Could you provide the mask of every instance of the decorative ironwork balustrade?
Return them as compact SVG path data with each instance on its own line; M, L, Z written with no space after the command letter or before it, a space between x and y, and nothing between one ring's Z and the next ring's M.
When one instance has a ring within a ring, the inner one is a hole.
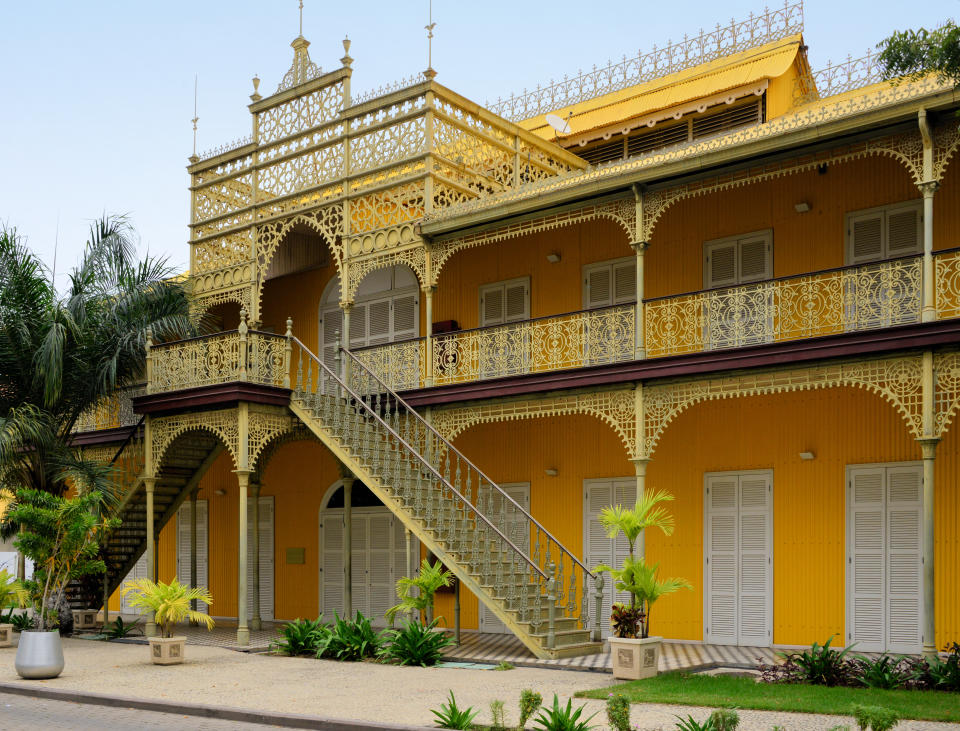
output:
M951 249L945 251L937 252L935 259L935 296L937 315L938 319L960 318L960 249Z
M357 359L369 370L384 377L390 387L395 390L407 390L419 388L425 381L425 338L419 338L356 349L352 351Z
M434 384L438 385L573 368L632 359L634 352L635 324L635 308L632 304L528 320L504 325L474 329L438 336L433 340Z
M918 256L869 265L843 268L809 275L785 278L748 285L651 300L644 303L644 328L646 355L651 358L686 353L816 337L846 332L868 330L920 321L921 260Z
M73 431L79 433L131 426L137 424L140 418L133 410L132 399L146 392L146 384L140 384L121 389L100 401L96 406L81 413L75 423Z

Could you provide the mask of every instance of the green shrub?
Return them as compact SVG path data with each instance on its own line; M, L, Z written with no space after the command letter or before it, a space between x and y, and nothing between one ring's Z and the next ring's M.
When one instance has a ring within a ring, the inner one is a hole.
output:
M452 689L449 693L449 703L445 703L441 705L440 709L431 709L431 713L436 717L436 724L439 728L468 730L472 728L473 720L478 712L471 707L464 709L458 709Z
M295 656L311 654L316 654L323 640L329 636L330 630L321 617L315 620L304 620L298 619L282 626L279 631L280 639L273 643L273 647L278 651L286 655Z
M858 684L857 674L858 662L846 657L853 647L849 646L839 651L830 647L833 636L823 645L814 642L809 650L793 653L781 653L787 660L782 664L760 665L762 682L806 683L829 686L846 686Z
M544 731L587 731L592 728L589 722L596 714L584 719L580 718L586 705L573 709L571 700L569 700L565 708L560 707L558 697L555 693L552 708L544 708L535 720L535 724Z
M855 705L852 710L852 714L857 721L858 727L861 731L888 731L896 726L899 720L897 713L892 710L883 707L873 706Z
M491 669L497 671L506 671L510 670L515 669L515 666L509 662L505 661L500 661L496 666Z
M542 704L542 695L529 689L525 689L521 691L519 708L520 712L518 728L523 729L526 723L540 708Z
M607 699L606 708L607 716L609 724L614 731L630 731L630 705L628 699L623 694L610 694Z
M494 700L490 702L491 720L491 727L492 731L506 731L505 718L505 713L504 702L501 700Z
M708 720L712 723L712 728L716 731L735 731L739 725L740 720L737 712L732 709L716 709L710 716Z
M902 686L905 680L905 674L902 668L903 657L894 658L884 654L874 660L862 658L856 661L856 674L858 682L867 687L881 689L893 689Z
M35 629L36 627L36 621L34 617L25 613L21 614L14 614L9 617L9 623L13 625L14 631L19 632Z
M412 620L405 622L400 630L387 630L383 635L383 645L378 653L379 658L402 665L433 666L443 658L443 650L455 641L448 633L433 631L439 620L435 620L426 626Z
M955 642L944 649L951 654L944 660L938 656L927 661L929 668L928 672L933 689L939 690L960 691L960 644Z
M135 620L131 623L125 623L122 617L118 616L116 620L108 624L104 628L104 633L108 639L119 639L131 636L139 635L143 635L143 629L140 625L140 619Z
M373 630L369 619L365 617L358 611L353 620L341 619L335 611L335 622L329 629L329 635L320 639L316 653L317 657L333 659L344 661L355 661L375 656L382 645L382 636Z
M715 727L713 724L712 716L704 720L702 723L695 720L692 715L688 715L686 719L676 715L678 722L676 727L677 731L716 731Z

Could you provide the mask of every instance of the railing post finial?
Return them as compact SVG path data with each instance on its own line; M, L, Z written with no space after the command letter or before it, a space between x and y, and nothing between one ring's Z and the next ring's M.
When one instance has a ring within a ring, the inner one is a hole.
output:
M593 641L600 642L602 634L601 629L601 618L603 598L604 579L602 574L598 572L595 578L595 610L593 634Z
M239 341L239 353L240 367L239 378L242 382L247 380L247 368L248 360L247 337L248 332L247 317L247 312L245 308L241 308L240 313L240 322L238 327Z
M342 346L339 329L335 333L335 372L338 377L343 378L343 359L341 354Z
M248 327L247 320L248 314L245 308L241 308L240 313L240 322L238 328L238 330L241 336L246 335L248 331Z
M286 327L284 351L283 370L282 386L287 389L291 388L291 377L290 372L292 357L292 327L293 323L292 318L288 317L286 321Z

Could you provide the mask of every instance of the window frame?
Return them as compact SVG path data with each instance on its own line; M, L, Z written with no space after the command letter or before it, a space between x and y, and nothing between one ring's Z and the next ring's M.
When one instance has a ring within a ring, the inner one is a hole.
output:
M704 241L701 250L702 278L703 290L717 290L726 288L744 286L774 279L774 231L773 227ZM766 276L748 281L742 281L741 268L740 245L743 240L764 238L767 247L766 268ZM709 251L714 248L730 244L734 244L736 248L736 269L735 280L732 284L710 285L710 272L708 262Z
M494 282L478 286L478 326L482 328L489 327L494 327L513 324L531 319L531 277L528 275ZM485 323L484 298L487 292L499 289L503 292L504 313L503 321L495 323ZM506 292L508 288L520 284L524 285L524 296L525 300L524 317L508 320L506 313Z
M582 310L592 310L621 305L636 303L636 279L634 283L634 289L629 298L617 302L614 271L621 265L628 265L636 276L636 256L626 256L584 264L582 268ZM611 301L603 305L590 305L589 276L591 272L605 268L610 271L610 283Z
M844 216L844 266L851 266L867 265L907 256L915 256L923 253L923 198L914 198L908 200L846 212ZM854 239L852 232L852 222L854 218L874 214L882 214L883 220L881 227L881 244L882 252L880 258L854 261L853 251ZM890 212L905 209L916 209L918 217L917 247L913 253L901 253L891 256L889 252L889 245L888 216Z

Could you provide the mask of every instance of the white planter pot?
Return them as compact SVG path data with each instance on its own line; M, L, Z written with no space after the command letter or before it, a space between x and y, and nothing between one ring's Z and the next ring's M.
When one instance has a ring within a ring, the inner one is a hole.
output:
M153 664L164 665L182 664L184 657L185 644L186 636L179 636L169 638L157 637L152 637L148 638L151 660Z
M611 647L612 670L615 678L629 680L634 680L652 677L658 674L658 667L662 638L654 637L643 639L620 638L610 637L608 641Z
M59 631L25 631L21 633L15 660L15 669L20 676L26 679L44 679L55 678L61 673L64 667L64 659Z
M0 624L0 648L7 647L11 647L13 644L13 637L14 625L10 624Z

